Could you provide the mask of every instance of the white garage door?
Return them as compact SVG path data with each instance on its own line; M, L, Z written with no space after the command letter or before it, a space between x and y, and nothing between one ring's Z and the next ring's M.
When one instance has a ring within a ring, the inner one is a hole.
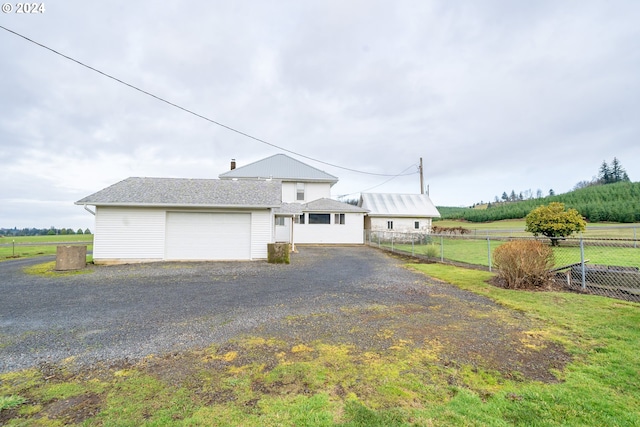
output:
M167 212L165 258L169 260L246 260L251 258L251 215L235 213L205 213Z

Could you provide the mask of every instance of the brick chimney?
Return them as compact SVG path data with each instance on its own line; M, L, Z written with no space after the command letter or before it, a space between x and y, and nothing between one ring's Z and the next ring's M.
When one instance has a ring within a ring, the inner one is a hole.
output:
M236 169L236 161L235 159L231 159L230 168L230 170L232 170Z

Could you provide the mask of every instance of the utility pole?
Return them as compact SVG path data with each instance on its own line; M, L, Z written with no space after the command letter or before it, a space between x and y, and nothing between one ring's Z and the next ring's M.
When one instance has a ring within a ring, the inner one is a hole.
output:
M420 159L419 167L420 181L420 189L421 193L419 194L424 194L424 185L423 166L423 160L421 156Z

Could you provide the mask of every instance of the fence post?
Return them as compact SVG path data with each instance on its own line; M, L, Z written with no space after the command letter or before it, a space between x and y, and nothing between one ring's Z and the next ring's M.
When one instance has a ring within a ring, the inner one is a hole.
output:
M581 269L582 289L586 291L586 269L585 265L584 248L583 238L581 236L580 239L580 247L581 265Z
M492 270L491 255L491 250L490 237L488 236L487 235L488 259L489 272L493 271Z
M444 250L443 241L443 237L441 234L440 238L441 256L441 262L444 262Z

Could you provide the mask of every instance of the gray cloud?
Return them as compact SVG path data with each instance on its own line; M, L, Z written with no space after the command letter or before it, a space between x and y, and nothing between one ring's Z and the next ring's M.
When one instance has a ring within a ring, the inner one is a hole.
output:
M594 176L601 162L617 156L633 180L640 179L639 151L640 55L638 51L640 4L632 1L600 2L509 2L487 0L410 2L370 1L338 2L196 2L158 5L149 1L96 3L73 1L48 5L45 13L37 16L2 14L0 24L114 76L207 117L280 146L333 164L378 173L398 173L423 159L432 197L437 205L464 205L501 195L503 191L569 191L576 182ZM0 29L2 66L0 85L0 175L3 185L0 226L91 226L92 217L72 202L129 176L217 177L234 157L241 165L274 154L277 150L179 110L71 62ZM398 178L378 187L386 178L358 174L302 159L341 178L333 192L341 195L375 187L376 191L418 192L418 175Z

